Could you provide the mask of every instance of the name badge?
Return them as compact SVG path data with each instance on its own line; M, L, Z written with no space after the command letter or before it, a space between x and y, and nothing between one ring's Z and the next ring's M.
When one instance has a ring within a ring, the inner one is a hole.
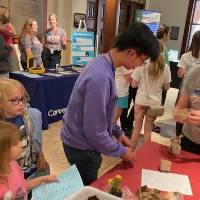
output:
M53 54L54 54L54 49L50 49L50 53Z

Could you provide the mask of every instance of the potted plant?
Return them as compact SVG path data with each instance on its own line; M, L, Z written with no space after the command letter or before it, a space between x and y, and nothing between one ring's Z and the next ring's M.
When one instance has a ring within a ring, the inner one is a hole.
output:
M118 197L122 197L123 193L121 189L121 183L122 177L119 175L117 175L113 178L111 178L108 180L109 190L108 192L113 195Z

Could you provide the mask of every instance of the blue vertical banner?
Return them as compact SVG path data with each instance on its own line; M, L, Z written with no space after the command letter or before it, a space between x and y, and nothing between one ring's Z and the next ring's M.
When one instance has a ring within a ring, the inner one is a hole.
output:
M83 66L87 64L87 62L93 59L94 57L94 33L92 32L73 32L72 37L72 61L74 65L79 65Z

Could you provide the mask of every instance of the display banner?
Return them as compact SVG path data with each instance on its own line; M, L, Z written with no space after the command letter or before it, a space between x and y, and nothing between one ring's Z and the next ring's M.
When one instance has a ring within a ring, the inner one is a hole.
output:
M73 32L72 37L72 63L75 65L79 65L83 66L87 64L87 62L93 59L95 54L94 53L94 33L92 32Z
M161 13L157 11L145 10L135 10L134 21L141 22L142 22L148 26L155 35L159 27Z

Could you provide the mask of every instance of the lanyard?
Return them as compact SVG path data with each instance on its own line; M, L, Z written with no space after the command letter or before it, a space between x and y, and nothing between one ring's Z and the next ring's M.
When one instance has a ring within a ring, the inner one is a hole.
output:
M115 74L115 68L112 57L111 56L110 50L108 53L108 57L106 55L104 56L109 64L110 65L111 65L114 76ZM107 58L109 57L109 59Z
M53 48L53 44L55 40L55 38L57 35L57 33L58 29L54 30L56 31L52 31L51 38L51 44Z

